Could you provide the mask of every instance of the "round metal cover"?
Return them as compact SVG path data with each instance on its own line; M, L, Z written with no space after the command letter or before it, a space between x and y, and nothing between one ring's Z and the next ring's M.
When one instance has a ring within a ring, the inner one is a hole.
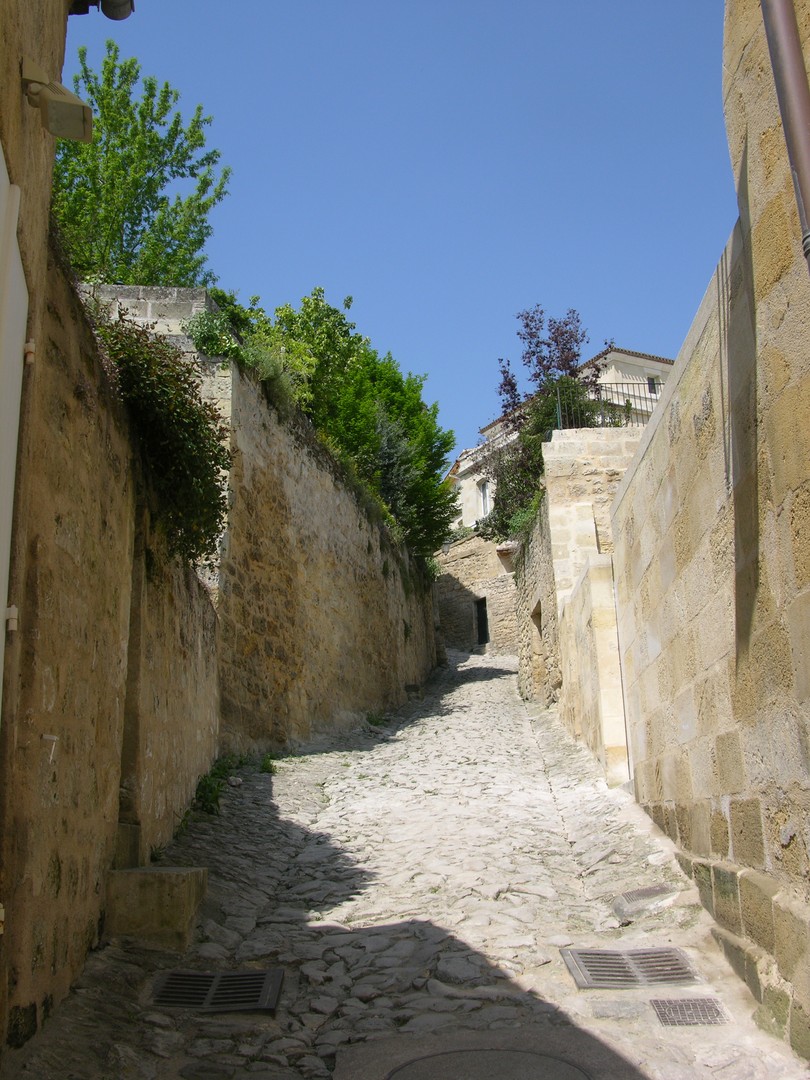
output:
M426 1056L400 1066L387 1075L386 1080L492 1080L496 1077L500 1080L590 1080L589 1076L579 1068L561 1059L531 1052L512 1050L487 1049L450 1051Z

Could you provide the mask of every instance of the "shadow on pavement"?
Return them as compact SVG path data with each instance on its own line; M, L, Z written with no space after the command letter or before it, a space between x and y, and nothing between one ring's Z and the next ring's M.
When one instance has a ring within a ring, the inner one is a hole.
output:
M2 1080L23 1076L46 1080L223 1080L250 1075L254 1080L292 1080L336 1076L336 1080L384 1080L394 1068L444 1048L481 1049L522 1046L571 1062L591 1077L640 1080L645 1074L580 1026L553 1003L524 988L461 937L412 911L393 921L381 911L379 924L367 913L364 927L330 922L329 913L366 890L375 877L324 834L308 827L324 806L308 784L289 818L281 819L273 802L273 776L254 772L226 793L220 817L196 817L166 851L165 863L208 866L209 891L201 911L195 945L183 956L151 950L131 941L114 942L93 955L69 998L27 1046L8 1055L0 1072ZM199 1014L155 1009L150 989L158 972L173 968L213 970L283 966L285 981L277 1014ZM524 946L514 957L532 964ZM446 1073L446 1080L461 1080L461 1074Z

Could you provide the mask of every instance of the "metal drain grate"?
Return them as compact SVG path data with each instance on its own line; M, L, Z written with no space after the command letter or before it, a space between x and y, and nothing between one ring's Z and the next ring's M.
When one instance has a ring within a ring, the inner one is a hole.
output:
M578 986L584 988L620 988L661 983L672 984L683 984L696 982L697 975L683 952L677 949L669 948L623 951L572 949L562 948L560 952L570 972Z
M662 1025L673 1026L718 1025L730 1022L730 1018L719 1000L715 998L693 998L689 999L652 999L651 1003Z
M176 970L163 973L156 979L153 989L153 1003L164 1008L179 1008L214 1012L237 1011L274 1011L278 1003L283 977L283 969L251 970L214 973Z
M621 900L628 904L632 904L649 899L653 899L669 895L674 895L678 890L672 886L662 885L655 885L631 890L621 894L617 899Z

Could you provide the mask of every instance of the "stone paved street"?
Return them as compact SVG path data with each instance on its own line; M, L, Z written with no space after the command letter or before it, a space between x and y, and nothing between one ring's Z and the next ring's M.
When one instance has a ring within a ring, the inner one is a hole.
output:
M386 722L312 744L278 763L275 776L245 771L242 785L227 789L220 817L196 817L163 857L167 863L209 866L209 887L195 944L183 958L118 941L94 953L77 988L35 1039L4 1061L2 1080L23 1076L46 1080L218 1080L246 1076L259 1080L309 1080L334 1074L337 1080L383 1080L395 1067L443 1048L468 1047L491 1054L498 1047L528 1045L579 1065L587 1077L764 1080L807 1077L806 1066L753 1022L756 1003L725 963L710 934L711 923L673 858L672 849L623 791L608 791L588 755L561 730L553 713L534 713L517 698L513 659L454 656L423 694ZM261 966L282 966L286 973L278 1014L199 1015L157 1010L149 1001L155 973L171 967L212 969ZM702 978L695 986L578 990L559 954L563 946L614 948L683 947ZM665 1027L658 1022L650 998L718 997L732 1019L721 1026ZM617 919L612 900L626 891L661 884L673 886L665 904ZM529 1078L562 1075L541 1071L518 1074Z

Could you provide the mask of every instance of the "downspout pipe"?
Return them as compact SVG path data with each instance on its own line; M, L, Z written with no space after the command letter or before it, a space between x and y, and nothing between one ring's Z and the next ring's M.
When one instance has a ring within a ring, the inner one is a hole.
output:
M793 180L801 227L803 252L810 270L810 226L807 221L810 208L810 88L801 45L793 0L761 0L763 18Z

